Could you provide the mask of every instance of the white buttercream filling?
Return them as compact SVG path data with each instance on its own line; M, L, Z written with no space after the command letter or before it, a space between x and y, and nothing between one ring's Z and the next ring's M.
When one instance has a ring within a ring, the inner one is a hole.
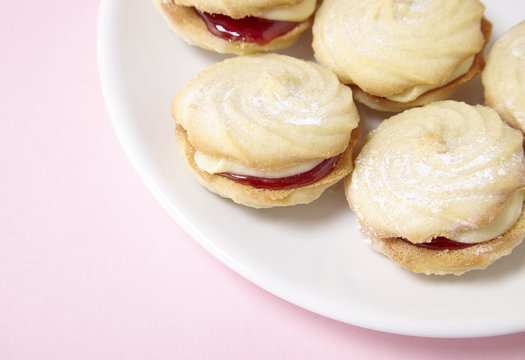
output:
M474 61L474 56L467 59L460 64L454 71L451 75L443 84L433 85L418 85L405 90L400 93L386 97L387 99L399 102L408 102L414 100L423 94L429 91L443 86L455 80L461 76L467 73L471 67Z
M292 6L281 6L266 10L260 15L258 17L270 20L283 21L299 22L305 20L311 16L315 10L317 2L317 0L305 0L300 3L296 5ZM163 3L173 3L173 0L162 0Z
M321 163L325 159L307 161L297 165L275 170L263 170L251 168L230 160L207 155L199 151L195 152L194 159L198 167L204 171L212 174L223 173L231 173L241 175L265 178L280 178L292 176L306 172L314 168Z
M509 230L514 225L521 215L522 211L523 203L525 196L525 188L523 188L513 192L505 203L504 207L501 211L496 220L487 226L478 229L474 229L461 232L452 237L451 240L463 243L477 243L487 241L496 238Z
M282 6L274 8L267 10L261 15L259 17L270 20L285 21L299 22L304 20L310 17L313 13L316 7L317 0L305 0L300 3L296 5L292 6Z

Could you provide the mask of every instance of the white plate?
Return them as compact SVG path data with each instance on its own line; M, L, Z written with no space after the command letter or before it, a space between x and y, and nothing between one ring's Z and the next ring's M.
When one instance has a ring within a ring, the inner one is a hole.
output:
M103 0L100 11L98 41L100 73L105 97L116 132L129 158L148 187L164 207L189 234L211 253L231 268L259 286L297 305L328 317L361 327L401 334L440 337L468 337L504 334L525 330L525 245L520 246L511 256L502 259L484 271L474 271L462 276L431 277L416 275L402 269L390 260L368 248L359 236L355 217L347 205L340 186L333 192L328 192L312 204L286 208L256 210L236 205L205 190L190 176L174 142L174 125L170 115L170 101L182 84L198 71L226 57L186 45L170 31L149 0ZM485 1L487 8L486 16L494 23L493 39L499 37L502 33L525 17L525 4L522 0L506 1ZM308 59L312 59L311 35L303 35L301 41L285 53ZM479 78L455 97L473 103L483 101ZM359 108L365 130L375 126L381 114Z

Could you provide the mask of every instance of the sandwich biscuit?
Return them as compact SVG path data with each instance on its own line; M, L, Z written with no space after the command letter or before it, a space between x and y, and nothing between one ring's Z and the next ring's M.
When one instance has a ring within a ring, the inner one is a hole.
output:
M328 188L349 174L352 169L352 150L359 137L358 121L359 116L353 102L351 90L340 83L335 75L321 65L283 55L267 54L232 58L216 64L199 73L181 88L173 102L172 111L176 124L176 138L182 155L196 179L209 190L238 203L257 208L292 205L311 202L317 198Z
M373 248L386 255L408 270L428 274L460 274L475 269L483 269L509 252L522 241L525 234L525 217L522 212L525 192L525 163L521 133L504 123L495 111L488 107L480 105L473 106L449 100L407 110L384 121L367 136L365 143L355 161L355 169L345 184L346 195L350 206L356 214L363 234Z

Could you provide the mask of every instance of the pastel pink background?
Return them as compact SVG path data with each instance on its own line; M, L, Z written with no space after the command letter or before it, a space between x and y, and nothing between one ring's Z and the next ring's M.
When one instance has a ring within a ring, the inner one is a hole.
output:
M99 85L96 58L96 33L98 1L35 0L31 1L3 1L0 9L0 359L350 359L354 358L389 359L523 359L525 355L525 333L482 339L432 339L401 336L366 330L327 319L285 302L239 277L204 251L158 205L134 172L119 145L110 123Z

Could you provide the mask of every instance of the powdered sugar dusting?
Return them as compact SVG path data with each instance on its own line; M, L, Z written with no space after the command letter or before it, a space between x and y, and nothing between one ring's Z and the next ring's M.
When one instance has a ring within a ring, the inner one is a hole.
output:
M521 38L519 38L512 42L511 48L513 56L521 59L525 60L525 37Z
M202 152L221 156L254 168L272 170L297 164L308 160L328 158L344 151L348 145L350 134L357 125L359 118L349 88L340 84L336 76L320 65L283 55L267 54L230 58L203 71L182 88L175 104L178 119L191 137L193 144L199 143Z
M410 110L386 120L373 132L357 159L349 190L350 201L372 227L383 237L405 237L417 242L425 241L439 234L445 234L476 227L499 209L512 191L525 185L525 161L523 157L521 135L504 124L493 110L480 106L473 107L462 103L446 101Z
M357 1L325 1L317 14L313 29L315 56L348 82L354 83L371 94L386 97L401 93L416 86L432 86L443 85L444 81L467 59L472 57L481 50L484 40L480 25L484 10L483 4L476 0L448 1L436 0L361 0Z

